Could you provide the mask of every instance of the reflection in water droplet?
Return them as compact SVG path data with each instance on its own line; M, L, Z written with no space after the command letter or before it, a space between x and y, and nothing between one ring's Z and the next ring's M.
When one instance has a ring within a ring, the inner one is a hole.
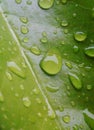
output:
M61 70L62 66L62 58L58 50L56 49L52 49L49 51L48 52L45 57L41 60L40 65L40 66L47 74L54 75L56 74Z
M23 34L27 34L29 32L28 28L24 25L21 26L21 31Z
M21 4L22 0L16 0L14 1L18 4Z
M65 123L69 123L70 121L70 116L68 115L66 115L62 117L62 119Z
M46 86L46 89L51 92L56 92L60 89L59 88L58 86L53 87L49 85L50 86Z
M36 46L32 46L30 50L31 50L32 53L36 55L40 55L41 53L40 49Z
M90 47L85 48L85 54L90 57L94 57L94 46L90 46Z
M25 78L26 77L24 72L15 62L11 61L9 62L7 62L7 67L8 65L9 70L16 74L18 76L22 78Z
M80 42L84 41L87 37L87 34L84 32L75 32L74 36L75 40L79 41Z
M23 16L21 18L20 16L20 21L23 23L27 23L28 22L28 18Z
M6 72L6 75L9 81L10 80L11 81L13 79L11 74L8 72Z
M0 102L4 102L4 97L1 91L0 92Z
M22 99L23 101L24 106L28 108L29 106L30 108L31 103L30 99L27 97L25 97Z
M38 3L40 7L44 9L48 9L52 7L54 3L54 0L39 0L39 3Z
M82 87L82 83L80 78L76 75L75 74L69 73L69 78L73 86L78 90L80 90Z

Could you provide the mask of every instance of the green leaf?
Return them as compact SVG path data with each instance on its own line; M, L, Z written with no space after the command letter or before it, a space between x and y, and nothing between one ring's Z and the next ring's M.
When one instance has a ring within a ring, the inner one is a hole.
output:
M89 130L93 129L93 119L89 118L92 112L94 114L94 93L94 60L93 56L91 56L94 50L91 50L91 47L94 48L94 8L94 0L89 0L85 1L79 0L78 1L72 0L55 0L49 7L45 8L40 6L38 0L12 0L2 0L1 5L4 12L1 11L0 20L0 24L3 26L0 26L0 71L1 72L0 79L0 126L2 130L12 130L10 129L19 130L25 130L29 129L36 130L77 130ZM40 67L40 63L44 60L49 61L50 59L51 69L49 66L48 62L47 63L48 67L43 71L44 68ZM58 62L57 58L60 53L60 66L56 65ZM89 109L91 113L85 114L84 109ZM53 75L52 73L55 67L57 71ZM58 53L53 53L55 49ZM78 87L82 89L74 89ZM49 51L51 54L49 57ZM46 5L44 3L42 6ZM52 49L52 53L50 52Z

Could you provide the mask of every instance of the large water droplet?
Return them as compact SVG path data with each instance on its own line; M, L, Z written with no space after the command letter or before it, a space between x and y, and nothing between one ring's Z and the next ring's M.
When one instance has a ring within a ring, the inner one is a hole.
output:
M47 74L54 75L56 74L61 70L62 66L62 58L58 50L56 49L52 49L49 51L48 52L45 57L41 60L40 65L40 66Z
M69 73L69 78L73 86L78 90L80 90L82 87L82 83L80 78L76 75L75 74Z
M53 87L49 85L49 86L46 87L47 90L51 92L56 92L60 89L59 88L58 86Z
M25 97L22 99L23 101L24 106L28 108L29 106L30 108L31 103L30 99L27 97Z
M7 62L7 67L8 65L9 70L16 74L18 76L22 78L25 78L26 77L24 72L15 62L11 61L9 62Z
M74 35L75 40L76 40L80 42L84 41L87 37L87 34L84 32L76 32Z
M85 48L85 54L90 57L94 57L94 46L90 46L92 47Z
M85 109L83 112L84 118L89 127L93 130L94 128L94 114L92 114L92 113L87 110L89 109Z
M66 115L62 117L62 119L65 123L69 123L70 121L70 116L68 115Z
M39 0L39 6L44 9L48 9L52 7L54 3L54 0Z
M0 102L4 102L4 97L1 91L0 92Z
M15 0L16 3L19 4L23 1L21 0Z
M29 32L28 28L24 25L21 26L21 31L23 34L27 34Z
M64 27L68 26L68 22L66 20L62 20L61 25L63 27Z
M21 18L20 16L20 21L23 23L27 23L28 22L28 18L23 16Z
M41 53L40 49L36 46L32 46L31 48L31 52L36 55L40 55Z

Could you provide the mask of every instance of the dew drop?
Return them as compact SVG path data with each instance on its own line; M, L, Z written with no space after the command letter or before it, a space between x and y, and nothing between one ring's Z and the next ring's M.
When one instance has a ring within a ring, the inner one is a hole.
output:
M62 119L65 123L69 123L70 121L70 116L68 115L66 115L62 117Z
M41 43L47 43L48 41L47 37L45 37L43 36L40 40Z
M90 46L92 47L85 48L85 54L90 57L94 57L94 46Z
M23 34L27 34L29 32L28 28L24 25L21 26L21 31Z
M67 2L67 0L61 0L62 4L66 4Z
M39 0L39 3L38 3L40 7L44 9L48 9L52 7L54 3L54 0Z
M51 92L57 92L59 89L58 85L57 87L55 87L57 86L53 87L49 85L49 86L46 87L47 90Z
M22 0L16 0L14 1L18 4L21 4Z
M80 90L82 88L82 84L81 80L77 75L70 73L69 74L69 78L71 82L75 89Z
M15 62L11 61L9 62L7 62L7 67L8 65L9 70L18 76L22 78L25 78L26 77L24 72L23 71Z
M23 90L24 90L24 85L22 84L20 84L20 89Z
M76 126L73 126L73 130L79 130L79 129L78 125L74 125Z
M24 37L22 41L25 43L28 43L29 42L29 38L28 37Z
M92 89L92 85L88 85L86 86L87 90L91 90Z
M91 111L90 113L88 109L86 109L83 111L84 119L85 121L92 130L94 129L94 114L91 113Z
M61 25L63 27L64 27L68 26L68 22L66 20L62 20Z
M35 88L34 87L33 92L34 94L38 95L39 94L39 90Z
M55 75L56 74L61 70L62 66L62 58L58 50L56 49L50 49L43 59L41 60L40 65L40 66L44 71L45 72L50 75Z
M36 46L32 46L30 50L31 50L32 53L36 55L40 55L41 53L40 49Z
M65 62L65 65L70 69L74 68L73 67L71 63L69 62Z
M76 54L79 50L79 47L75 45L74 45L73 49Z
M43 103L42 102L40 98L36 98L37 103L39 104Z
M13 78L12 75L8 72L6 72L6 75L9 81L10 79L10 82Z
M0 92L0 102L4 102L4 97L1 91Z
M55 119L56 117L56 115L54 111L50 110L49 109L48 114L49 118L51 119Z
M28 18L23 16L21 18L20 16L20 21L23 23L27 23L28 22Z
M80 42L84 41L87 37L87 34L84 32L75 32L74 36L75 40L79 41Z
M29 106L30 108L31 103L30 99L27 97L25 97L22 99L23 101L24 106L28 108Z
M27 5L31 5L32 3L32 1L31 0L27 0L26 4L27 2Z

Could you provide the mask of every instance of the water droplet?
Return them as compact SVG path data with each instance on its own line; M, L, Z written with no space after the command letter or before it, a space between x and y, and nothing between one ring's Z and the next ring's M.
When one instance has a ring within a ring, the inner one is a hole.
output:
M31 103L30 99L27 97L25 97L22 99L23 101L24 106L28 108L29 106L30 108Z
M31 5L32 3L32 1L31 0L27 0L26 4L27 2L27 5Z
M28 18L23 16L21 18L20 16L20 21L23 23L27 23L28 22Z
M65 62L66 66L70 69L74 68L73 67L71 63L69 62Z
M73 14L74 19L77 15L76 13L73 13Z
M21 4L22 0L16 0L14 1L18 4Z
M85 48L85 54L90 57L94 57L94 46L90 46L92 47Z
M24 37L22 41L25 43L28 43L29 39L28 37Z
M64 29L64 33L67 34L68 33L68 29Z
M78 90L80 90L82 87L82 83L80 78L76 75L75 74L69 73L69 78L73 86Z
M40 66L47 74L54 75L56 74L61 70L62 66L62 58L58 50L56 49L50 49L50 52L49 50L45 57L41 60L40 65Z
M79 47L75 45L74 45L73 49L76 54L79 50Z
M36 55L40 55L41 53L40 49L36 46L32 46L30 50L31 50L32 53Z
M88 109L86 109L83 111L84 119L85 121L92 130L94 129L94 114L91 113L91 111L90 113Z
M47 43L48 41L47 37L42 37L40 40L41 43Z
M34 94L38 95L39 94L39 90L35 88L34 87L33 92Z
M91 90L92 89L92 85L88 85L86 86L87 90Z
M87 34L84 32L75 32L74 36L75 40L79 41L80 42L84 41L87 37Z
M74 101L71 101L71 105L74 107L76 105Z
M51 92L56 92L60 89L59 88L58 86L53 87L49 85L50 86L46 86L46 89Z
M15 62L11 61L6 63L8 64L7 65L10 71L14 73L18 76L22 78L25 78L26 77L24 72L23 71Z
M40 7L44 9L48 9L52 7L54 3L54 0L39 0L39 3L38 3Z
M65 123L69 123L70 121L70 116L68 115L66 115L62 117L62 119Z
M4 97L1 91L0 92L0 102L4 102Z
M55 119L56 117L56 115L54 111L50 110L49 109L48 114L49 118L51 119Z
M64 111L64 107L61 105L58 106L60 112L63 112Z
M6 75L9 81L10 80L11 81L13 79L11 74L8 72L6 72Z
M29 32L28 28L24 25L21 26L21 31L23 34L27 34Z
M66 4L67 2L67 0L61 0L62 4Z
M42 31L42 36L45 37L47 37L47 33L44 31L43 33Z
M66 20L62 20L61 25L63 27L64 27L68 26L68 22Z
M73 130L79 130L79 129L78 125L74 125L76 126L73 126Z

